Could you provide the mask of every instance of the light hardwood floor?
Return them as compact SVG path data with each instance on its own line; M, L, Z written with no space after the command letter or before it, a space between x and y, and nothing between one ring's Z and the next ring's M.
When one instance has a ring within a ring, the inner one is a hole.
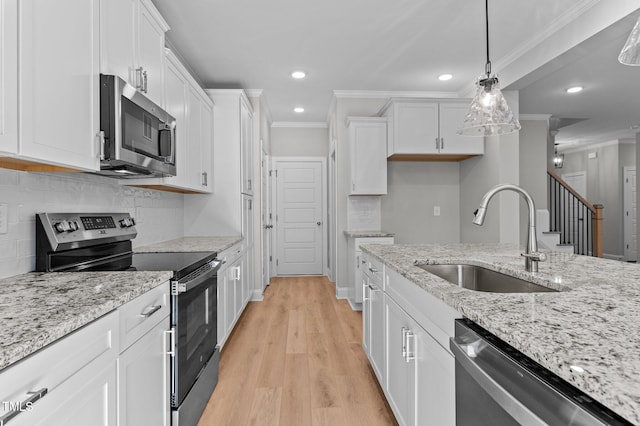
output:
M325 277L315 276L273 278L265 293L263 302L250 302L221 353L219 382L197 426L243 425L344 426L358 426L397 425L362 348L362 314L351 310L347 302L335 299L335 285Z

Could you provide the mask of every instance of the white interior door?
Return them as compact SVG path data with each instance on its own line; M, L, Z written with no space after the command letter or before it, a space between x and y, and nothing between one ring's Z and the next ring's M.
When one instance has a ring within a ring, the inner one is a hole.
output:
M261 215L262 219L261 223L262 227L262 285L263 289L268 285L271 277L272 263L271 240L272 222L270 184L269 173L270 175L270 165L268 156L261 140L261 190L262 210Z
M275 221L277 245L276 271L278 275L323 274L323 269L324 226L323 175L324 164L322 159L315 159L295 161L278 159L275 163L276 177L276 221Z
M637 219L636 212L637 196L636 173L636 167L624 167L623 172L624 187L623 192L624 216L624 257L625 261L637 261Z

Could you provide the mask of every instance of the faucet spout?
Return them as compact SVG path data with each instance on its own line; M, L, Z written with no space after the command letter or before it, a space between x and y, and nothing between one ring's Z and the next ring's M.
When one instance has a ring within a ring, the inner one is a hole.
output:
M483 197L478 208L474 213L473 223L480 226L483 225L488 205L494 195L504 190L510 190L516 192L524 198L528 207L528 227L526 251L522 256L525 257L525 267L528 272L538 272L538 262L546 260L544 253L539 253L537 245L536 224L536 211L534 202L531 196L522 188L516 185L510 184L499 184L488 191Z

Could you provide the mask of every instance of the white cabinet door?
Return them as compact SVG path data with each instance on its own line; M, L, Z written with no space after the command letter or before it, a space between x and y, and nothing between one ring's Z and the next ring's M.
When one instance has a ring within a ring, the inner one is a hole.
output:
M166 345L166 331L169 327L168 316L163 321L159 322L156 326L120 355L118 363L118 386L119 418L118 426L134 426L147 424L151 425L168 426L170 422L169 387L169 366Z
M348 117L350 163L351 185L349 195L385 195L387 191L387 131L386 118L374 117Z
M101 58L100 69L103 74L116 75L135 86L135 74L136 56L135 37L137 22L139 0L110 0L101 2Z
M218 270L217 277L217 342L221 349L222 348L227 337L226 316L227 305L228 269L226 265L224 265Z
M243 306L244 297L244 293L243 280L246 278L243 276L242 259L243 258L239 258L231 265L230 269L232 273L232 279L234 291L234 295L231 313L233 313L232 323L229 333L242 312Z
M371 284L369 296L370 316L370 358L372 366L378 378L380 384L384 387L386 382L386 355L385 350L386 346L385 335L385 317L384 294L380 286L370 281L369 284Z
M201 185L201 172L200 165L202 160L200 150L201 114L201 103L199 94L193 86L189 85L187 89L187 140L185 141L187 145L187 157L188 168L186 177L190 187L195 187L199 188Z
M252 195L253 193L253 119L252 114L244 100L241 100L240 105L241 109L240 114L241 114L240 119L241 157L242 191L242 193Z
M434 154L438 152L438 103L423 102L400 101L395 103L390 107L392 123L391 128L391 150L388 155L399 154Z
M201 128L199 141L200 153L200 162L201 166L200 170L201 174L200 179L200 186L203 192L212 192L213 184L213 172L212 168L213 160L212 156L213 152L213 106L208 103L205 99L201 99Z
M165 32L168 28L159 14L153 5L149 0L140 0L137 31L137 67L142 68L143 76L143 86L145 94L154 102L160 106L164 106L164 69L165 47Z
M100 52L99 39L100 19L99 0L71 0L49 1L21 0L19 22L20 51L19 72L21 132L20 154L24 157L84 170L98 170L99 166L97 133L99 129L99 66Z
M0 0L0 37L2 44L0 51L0 95L0 151L12 154L18 153L18 68L18 0Z
M362 307L363 329L363 341L362 343L364 352L368 357L371 363L371 289L369 286L369 278L365 275L360 274L360 284L362 287L363 298Z
M440 122L440 154L484 154L484 138L480 137L471 137L458 135L457 131L461 126L466 115L469 109L469 105L465 103L441 103L439 106Z
M412 364L407 359L408 350L407 343L407 336L410 331L410 318L390 297L384 296L386 328L386 386L388 401L400 426L413 424L413 402L414 394L413 390L415 377L412 368Z
M425 330L412 320L411 330L415 335L414 342L410 342L412 346L410 350L414 351L416 384L415 389L415 424L427 426L455 426L455 360L453 355L440 346Z
M190 168L189 143L187 127L187 96L188 84L183 75L180 69L169 57L166 64L165 81L165 105L166 111L176 119L176 166L177 172L175 177L166 178L168 183L173 186L189 188L190 184L188 177L188 172Z

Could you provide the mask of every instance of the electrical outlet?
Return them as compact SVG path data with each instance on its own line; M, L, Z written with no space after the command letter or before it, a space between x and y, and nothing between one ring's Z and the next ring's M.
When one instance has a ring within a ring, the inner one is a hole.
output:
M0 204L0 234L7 234L8 232L8 204Z
M440 216L440 206L434 206L433 211L433 215L436 216Z

